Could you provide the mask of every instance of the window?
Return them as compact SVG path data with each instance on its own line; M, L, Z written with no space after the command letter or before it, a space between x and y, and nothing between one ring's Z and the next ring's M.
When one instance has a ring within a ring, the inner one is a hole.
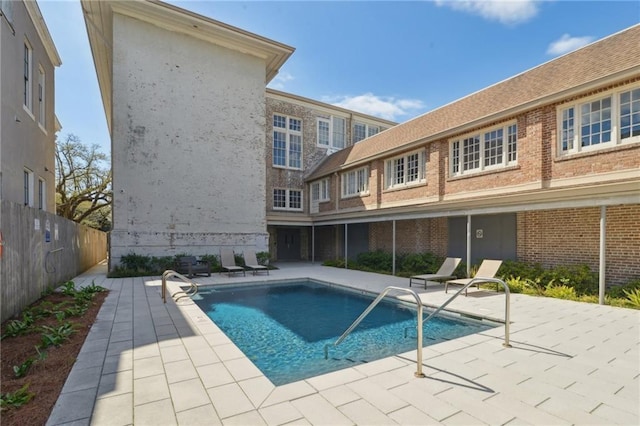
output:
M329 179L325 179L318 181L311 184L312 201L320 202L329 201L330 197L329 196L329 192L330 188Z
M368 194L369 189L368 184L369 174L368 167L364 167L353 171L347 172L342 174L342 198Z
M302 210L302 191L298 190L282 189L273 189L273 206L274 210Z
M386 188L394 188L407 186L420 183L425 181L425 150L416 152L392 159L386 161Z
M560 109L558 114L559 142L561 155L610 147L619 144L640 141L640 87L637 87L603 97L589 99L580 103L564 106Z
M276 114L273 117L273 166L297 169L302 169L302 121L299 119Z
M44 128L46 123L45 92L45 74L43 69L40 65L39 70L38 89L38 98L39 118L38 116L39 124Z
M24 48L24 68L23 72L24 76L24 83L23 87L24 97L24 105L30 112L32 109L32 92L31 87L32 73L31 68L32 54L32 50L30 46L27 41L25 41Z
M470 135L451 142L451 175L458 175L505 167L509 165L517 164L517 124L511 124L498 128L493 128L475 135Z
M42 178L38 178L38 207L40 210L44 210L46 206L45 205L45 193L46 183Z
M317 117L317 141L318 145L333 148L341 149L345 147L345 127L346 119L339 117L334 116L330 117Z
M33 207L33 172L28 169L24 169L23 177L24 195L24 205Z
M353 143L356 143L366 138L374 135L380 132L380 128L378 126L374 126L361 123L354 123Z

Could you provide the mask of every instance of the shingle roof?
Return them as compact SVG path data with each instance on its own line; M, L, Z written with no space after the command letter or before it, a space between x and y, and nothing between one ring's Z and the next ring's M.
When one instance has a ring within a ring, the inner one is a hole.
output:
M495 120L502 114L512 113L515 108L536 103L552 102L554 96L578 87L596 83L600 80L635 69L640 75L640 24L639 24L529 70L418 117L335 153L324 160L306 180L312 180L332 173L338 170L367 161L416 142L421 141L425 143L442 134L482 120Z

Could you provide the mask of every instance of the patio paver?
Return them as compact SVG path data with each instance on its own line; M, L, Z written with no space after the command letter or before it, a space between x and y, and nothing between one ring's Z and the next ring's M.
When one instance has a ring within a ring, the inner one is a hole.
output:
M428 378L415 378L415 351L281 386L274 386L248 359L190 300L161 302L159 277L106 279L106 265L100 265L73 279L78 286L94 283L111 289L46 425L81 424L105 425L286 424L565 424L640 425L638 402L640 395L640 311L513 294L511 298L511 348L503 348L504 327L426 347L423 351L423 369ZM408 279L308 264L284 264L268 276L228 277L216 274L196 279L200 285L302 278L311 278L378 293L388 285L408 288ZM505 294L470 289L468 297L459 297L448 306L453 310L500 319L504 317ZM442 285L430 285L426 290L415 288L424 303L435 307L447 300ZM177 290L175 282L168 287Z

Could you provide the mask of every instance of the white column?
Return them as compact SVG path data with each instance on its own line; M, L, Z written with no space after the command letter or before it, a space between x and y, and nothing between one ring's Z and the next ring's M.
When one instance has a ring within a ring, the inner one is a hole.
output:
M466 273L467 277L470 277L471 261L471 215L467 215L467 230L466 237L467 235L466 242Z
M315 263L315 225L312 225L312 245L311 258L312 264Z
M392 275L395 276L396 274L396 220L393 220L392 223Z
M347 252L348 254L348 227L347 223L345 223L344 228L344 253L345 269L349 268L348 267L348 257Z
M600 236L599 259L599 304L603 305L605 302L606 272L606 206L601 206L600 223Z

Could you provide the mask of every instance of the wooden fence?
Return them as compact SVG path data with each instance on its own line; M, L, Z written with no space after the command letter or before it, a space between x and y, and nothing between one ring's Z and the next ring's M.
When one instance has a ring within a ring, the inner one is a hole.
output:
M27 306L40 298L43 292L50 286L58 286L107 258L107 234L103 232L76 223L50 213L7 201L0 201L0 230L2 234L2 254L0 258L0 314L2 322L19 313Z

